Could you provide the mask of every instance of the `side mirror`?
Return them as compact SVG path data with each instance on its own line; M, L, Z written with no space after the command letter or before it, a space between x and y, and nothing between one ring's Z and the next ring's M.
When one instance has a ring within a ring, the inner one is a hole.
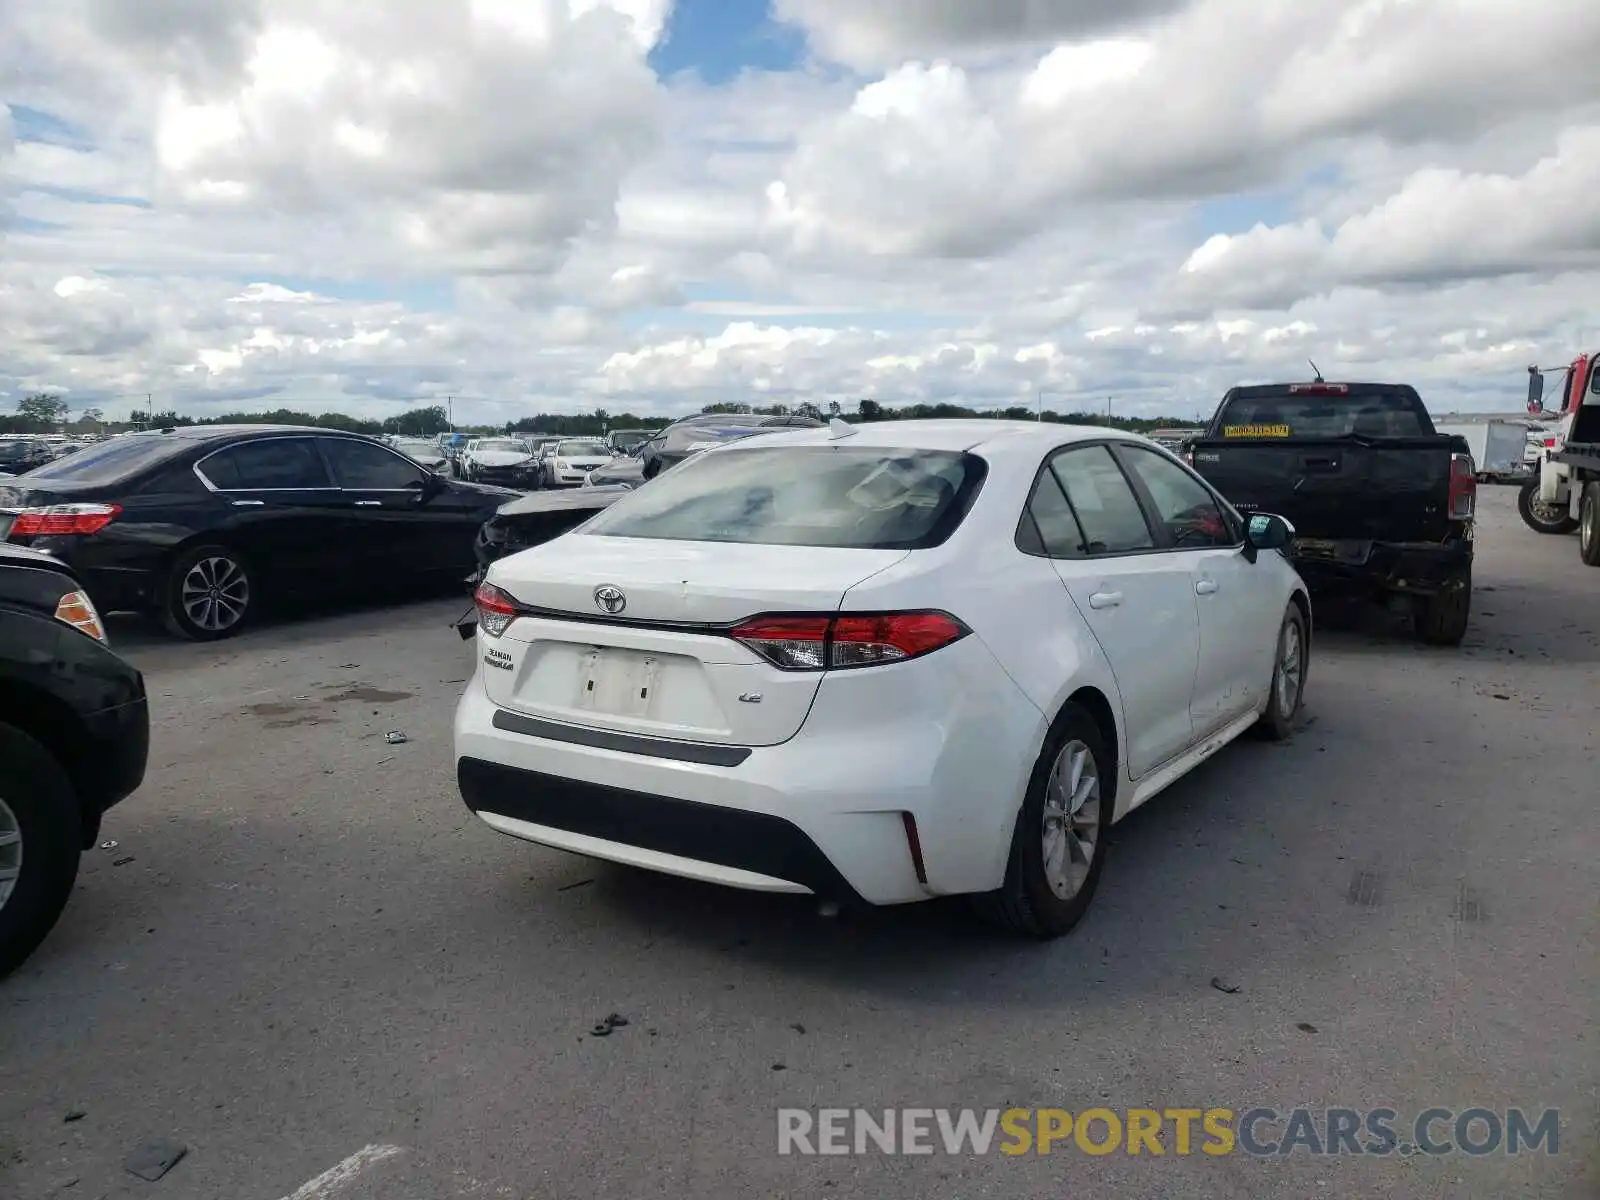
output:
M406 485L408 490L415 490L422 502L431 500L445 490L446 483L443 477L435 472L429 471L425 475Z
M1294 527L1285 518L1272 514L1254 514L1248 517L1246 525L1246 547L1248 556L1253 560L1257 552L1264 550L1282 549L1291 545L1295 534Z
M1527 401L1527 412L1536 414L1542 412L1542 400L1544 388L1544 380L1542 374L1537 367L1529 366L1529 381Z

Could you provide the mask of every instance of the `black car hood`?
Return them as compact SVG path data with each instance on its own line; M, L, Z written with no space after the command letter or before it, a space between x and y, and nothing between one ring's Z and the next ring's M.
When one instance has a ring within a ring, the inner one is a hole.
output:
M574 489L569 491L543 491L522 495L497 509L497 516L513 516L562 510L591 508L597 510L607 507L623 496L631 493L634 489L621 485Z
M525 494L515 489L486 484L464 481L453 481L450 485L455 491L481 495L485 497L519 497Z
M60 560L46 553L6 542L0 542L0 569L10 565L33 567L47 567L65 574L71 574L71 569Z

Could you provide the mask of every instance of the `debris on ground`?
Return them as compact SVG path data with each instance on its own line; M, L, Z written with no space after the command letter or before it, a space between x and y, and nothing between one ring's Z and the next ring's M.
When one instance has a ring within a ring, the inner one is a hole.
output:
M123 1166L128 1173L150 1182L158 1181L174 1167L188 1153L188 1147L181 1143L162 1138L154 1138L138 1147L125 1158Z
M620 1014L613 1012L606 1017L605 1022L613 1028L617 1028L626 1027L629 1023L628 1019Z
M564 892L577 889L593 883L593 878L586 878L559 887L557 891Z
M397 730L393 730L386 733L385 737L388 744L394 745L406 743L409 739L404 732Z
M113 866L118 867L134 862L135 858L132 856L126 856L113 861Z
M67 1112L63 1118L64 1123L74 1123L83 1119L87 1115L85 1111L80 1109L72 1109Z
M771 1070L775 1072L787 1070L786 1064L779 1062L781 1063L772 1063Z
M1225 983L1220 977L1213 977L1210 982L1210 986L1214 989L1226 994L1237 994L1241 989L1239 985Z
M619 1013L613 1012L592 1027L591 1035L597 1037L609 1036L616 1029L626 1027L629 1023L629 1019Z
M805 1025L802 1023L797 1022L791 1024L790 1028L797 1033L803 1035L807 1032Z
M118 848L119 842L112 839L104 840L100 845L100 849L109 851Z
M1296 1029L1302 1032L1310 1034L1314 1034L1318 1032L1317 1027L1310 1023L1306 1022L1301 1022L1296 1024Z

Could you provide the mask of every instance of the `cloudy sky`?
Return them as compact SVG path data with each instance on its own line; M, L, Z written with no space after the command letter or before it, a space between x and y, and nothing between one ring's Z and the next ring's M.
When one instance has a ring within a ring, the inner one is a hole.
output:
M122 414L138 399L196 414L278 404L381 415L453 395L458 420L500 421L534 410L684 412L718 400L1015 403L1194 415L1234 382L1305 377L1313 357L1328 376L1415 381L1436 410L1516 408L1529 362L1559 363L1600 344L1600 4L1592 0L276 0L44 0L0 5L0 406L35 388Z

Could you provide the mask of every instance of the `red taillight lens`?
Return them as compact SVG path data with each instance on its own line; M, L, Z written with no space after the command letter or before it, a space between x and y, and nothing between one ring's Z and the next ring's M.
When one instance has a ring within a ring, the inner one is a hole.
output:
M10 530L10 536L24 537L87 535L99 532L122 512L121 505L81 503L29 508L18 511Z
M522 608L514 598L498 587L487 582L479 584L473 596L479 628L489 636L500 637L522 611Z
M1553 437L1546 437L1543 443L1545 448L1552 449L1557 445L1557 438Z
M783 616L755 617L730 631L730 635L774 665L787 670L845 669L899 662L924 655L959 640L971 631L962 623L944 612L917 611L896 613L826 616Z
M1475 510L1476 480L1472 460L1468 455L1457 454L1452 456L1449 495L1449 517L1453 520L1471 520Z

